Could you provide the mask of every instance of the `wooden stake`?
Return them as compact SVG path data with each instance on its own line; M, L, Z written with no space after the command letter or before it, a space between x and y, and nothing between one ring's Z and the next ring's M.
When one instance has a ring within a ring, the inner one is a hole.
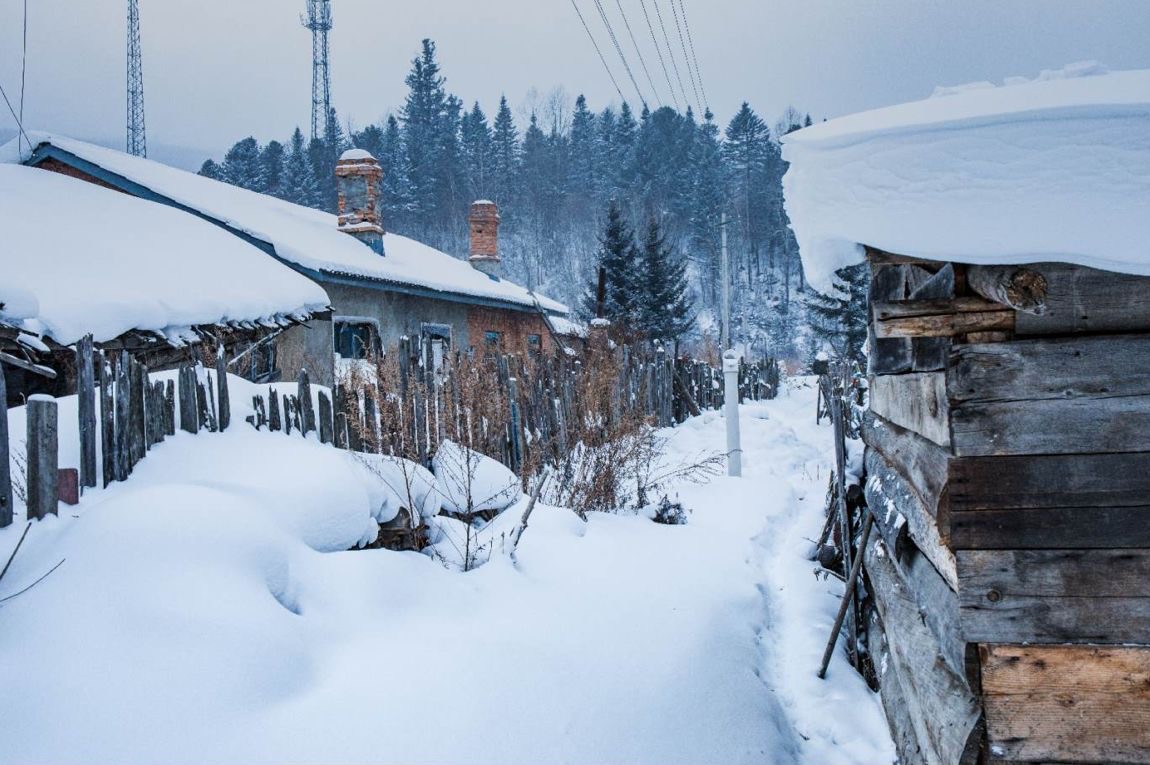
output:
M34 395L27 402L27 512L29 520L38 520L49 514L58 514L58 410L56 401L48 396Z

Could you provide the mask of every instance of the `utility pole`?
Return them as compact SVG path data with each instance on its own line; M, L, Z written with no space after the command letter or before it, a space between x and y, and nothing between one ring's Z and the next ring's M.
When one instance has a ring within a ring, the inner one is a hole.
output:
M727 240L727 215L725 211L721 214L721 277L721 349L725 350L731 347L730 322L730 289L729 260Z
M142 59L140 39L138 0L128 0L127 41L127 120L126 151L133 155L143 157L147 156L142 69Z
M301 24L312 32L312 98L311 121L311 139L323 138L330 110L330 79L328 33L332 27L331 9L329 0L307 0L307 14L300 17Z

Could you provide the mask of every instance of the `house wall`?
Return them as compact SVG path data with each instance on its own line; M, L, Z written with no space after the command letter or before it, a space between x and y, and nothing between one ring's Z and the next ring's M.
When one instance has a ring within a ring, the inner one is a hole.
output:
M540 334L544 352L550 352L553 346L545 320L533 309L523 311L488 307L393 292L370 287L321 282L333 304L332 321L312 321L305 327L294 328L284 333L277 348L284 379L294 379L301 366L306 366L315 382L330 386L334 381L334 349L333 322L343 317L367 319L377 323L382 347L385 351L395 348L402 336L418 336L424 323L444 324L451 327L452 345L456 350L483 349L485 331L503 332L505 353L527 353L529 334Z
M882 695L903 762L973 762L981 755L989 763L1150 762L1150 539L1150 280L1056 263L1026 265L1047 284L1046 310L1038 316L985 300L967 287L973 268L872 254L871 410L863 432L867 470L866 494L886 554L866 553L868 577L882 625L869 644L890 647L882 659Z

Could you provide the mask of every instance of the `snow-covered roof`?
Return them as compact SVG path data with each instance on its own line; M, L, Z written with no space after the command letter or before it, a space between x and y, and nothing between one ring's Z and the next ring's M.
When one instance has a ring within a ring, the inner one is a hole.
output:
M278 323L328 309L328 297L319 285L215 225L175 209L44 170L0 162L0 310L7 323L67 345L92 332L97 342L110 340L130 330L156 331L178 344L191 326L227 322Z
M337 229L337 217L152 161L66 137L42 133L28 133L33 149L50 145L245 234L271 245L279 258L302 267L327 274L354 277L523 306L537 306L546 312L568 313L567 307L510 281L493 279L462 261L422 243L394 234L385 234L383 258L361 242ZM0 161L29 160L26 143L23 157L16 139L0 149Z
M819 289L828 289L834 270L862 260L862 245L906 255L969 263L1067 262L1126 273L1150 274L1150 70L1110 72L1093 61L1044 72L1034 79L1010 78L1000 87L985 83L938 89L932 98L839 118L792 133L784 138L783 158L791 164L784 180L787 211L798 241L808 279Z
M552 329L557 334L563 336L585 338L588 336L588 327L583 323L567 317L553 316L548 318Z

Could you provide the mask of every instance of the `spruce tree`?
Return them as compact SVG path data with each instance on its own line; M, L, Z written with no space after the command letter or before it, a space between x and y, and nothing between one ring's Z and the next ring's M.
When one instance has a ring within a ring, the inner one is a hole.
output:
M492 156L493 152L492 135L486 117L477 101L470 112L462 117L460 129L460 143L463 172L468 196L471 201L483 198L489 198L492 194Z
M255 138L250 136L234 144L225 155L221 167L221 178L234 185L253 190L259 190L261 185L261 179L260 148Z
M492 198L500 207L501 211L511 206L518 174L519 154L519 139L512 114L505 96L500 99L499 109L493 124L491 169L492 181ZM508 209L506 213L501 212L505 217L512 211Z
M870 275L868 265L864 263L842 269L836 273L831 293L823 294L811 289L806 296L806 304L812 332L839 357L865 364L864 350L868 331L867 306Z
M602 308L603 317L624 330L635 330L639 313L640 277L638 266L640 257L632 230L625 220L622 209L616 200L612 199L609 203L597 258L597 268L589 289L584 296L584 310L589 317L596 317L599 309L598 298L598 273L601 268L605 273L605 293Z
M393 115L389 115L382 136L379 153L377 157L382 169L381 192L384 224L388 229L401 233L412 233L410 220L411 204L407 158L398 119Z
M285 161L283 187L282 195L284 199L300 205L312 207L318 205L318 195L312 168L309 160L305 138L297 126L291 137Z
M208 159L202 164L198 174L215 180L223 180L222 169L214 160Z
M658 220L652 216L649 220L643 241L639 266L636 275L639 289L636 322L639 329L651 340L675 341L691 327L694 321L691 302L687 293L686 260L677 259L667 245Z
M264 193L279 197L283 196L285 152L284 147L280 142L273 140L266 145L262 151L260 156L261 174L259 190Z

